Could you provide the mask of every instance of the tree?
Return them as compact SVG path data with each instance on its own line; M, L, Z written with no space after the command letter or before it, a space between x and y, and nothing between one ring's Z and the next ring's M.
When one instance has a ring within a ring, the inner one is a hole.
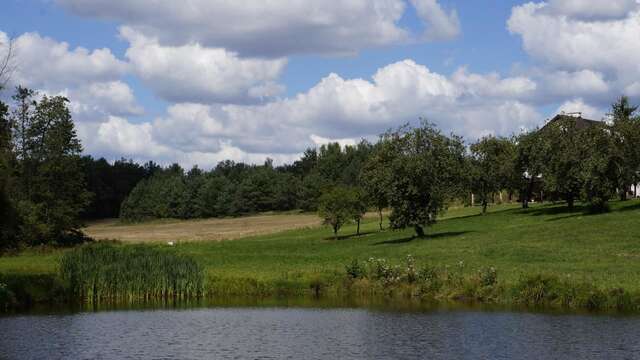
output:
M18 238L19 219L13 203L9 196L9 190L13 181L13 168L14 158L12 140L12 128L9 117L9 109L7 105L0 101L0 250L16 246Z
M209 174L205 176L204 184L198 189L198 193L196 201L197 206L199 207L203 217L219 217L227 215L225 209L220 207L220 200L224 192L227 191L229 181L223 176Z
M15 104L10 121L13 127L13 139L17 160L19 160L20 165L18 169L21 178L20 187L20 193L27 197L31 195L32 164L29 144L30 134L35 119L34 110L37 103L32 99L37 93L30 89L18 86L15 93L12 97Z
M363 218L367 211L368 206L367 195L363 189L354 187L352 188L353 196L353 219L357 225L357 229L356 234L360 236L360 228L361 222Z
M583 199L589 203L591 211L598 212L608 211L608 201L615 193L619 174L618 169L623 166L624 159L622 158L617 150L615 138L611 129L605 124L600 125L594 125L589 128L584 130L580 135L581 140L580 142L584 156L581 171L582 185L581 194Z
M338 232L343 225L357 217L357 206L358 201L356 192L352 188L341 186L337 186L326 192L320 197L318 207L318 214L323 219L323 223L332 227L335 239L337 239Z
M389 168L389 188L388 197L391 210L390 219L391 227L395 229L413 227L419 237L424 236L424 227L435 223L437 216L445 211L450 200L461 192L463 172L465 160L465 149L461 139L456 136L447 137L443 135L432 125L423 121L421 127L415 128L404 127L394 132L389 132L382 137L380 151L386 153L385 157L389 161L383 165Z
M631 106L627 97L622 95L612 106L612 114L613 120L612 133L615 143L615 148L621 161L618 163L617 172L617 185L621 200L626 200L628 191L631 185L637 183L640 179L639 175L640 169L640 148L636 145L640 143L640 117L635 116L639 106Z
M511 140L504 138L498 138L491 136L483 138L470 146L471 154L471 175L472 188L474 192L479 194L482 206L482 214L486 213L489 197L494 193L502 190L507 184L506 180L511 176L510 164L513 157L512 152Z
M581 193L582 185L581 167L583 163L584 155L581 144L581 139L580 133L585 130L577 128L576 122L569 118L564 118L554 122L550 123L536 134L537 145L537 149L542 157L542 172L544 179L544 187L548 192L556 194L565 200L569 208L573 208L575 200L579 198Z
M77 137L73 121L67 105L68 99L59 96L51 97L45 96L36 104L34 120L28 130L28 145L31 157L22 161L28 161L33 170L28 172L32 183L31 195L28 200L41 210L39 216L46 230L43 239L51 239L65 243L67 234L77 232L81 225L80 214L88 204L90 195L86 189L80 155L82 151L82 147Z
M539 176L544 172L546 150L544 147L547 143L541 142L539 129L534 129L533 131L519 135L516 140L515 159L513 167L514 184L520 191L520 195L522 203L522 208L527 208L532 197L533 189L536 179L543 179Z
M376 208L379 216L379 229L383 231L383 211L388 205L388 194L391 176L389 166L390 160L387 156L391 155L389 152L383 151L382 146L376 145L362 168L359 181L366 193L369 203Z
M304 211L317 211L319 199L323 192L328 186L322 178L317 172L313 171L308 175L304 177L298 192L298 207Z
M8 84L12 74L16 68L14 60L14 56L15 52L13 39L7 39L6 43L0 40L0 91L5 88L7 84Z
M114 218L119 217L120 208L122 203L136 185L139 182L146 177L146 172L143 166L135 163L131 160L123 159L118 160L111 164L105 158L95 159L90 156L83 156L82 159L84 176L88 191L93 194L90 204L85 208L82 214L82 218L87 219Z

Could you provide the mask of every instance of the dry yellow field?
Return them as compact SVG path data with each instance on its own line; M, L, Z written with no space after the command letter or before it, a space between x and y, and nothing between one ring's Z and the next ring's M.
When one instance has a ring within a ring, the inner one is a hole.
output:
M91 223L82 230L88 235L97 240L109 239L130 242L140 242L195 241L236 239L249 236L275 233L287 230L319 226L321 222L317 215L311 214L291 214L279 215L260 215L236 218L187 220L170 220L154 221L136 224L122 224L116 219L104 220Z

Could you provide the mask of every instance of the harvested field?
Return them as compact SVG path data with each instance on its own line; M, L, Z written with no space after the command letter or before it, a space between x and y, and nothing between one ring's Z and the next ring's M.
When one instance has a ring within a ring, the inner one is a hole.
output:
M118 240L128 242L150 242L223 240L234 239L251 236L275 233L287 230L319 226L321 221L315 214L279 214L277 215L260 215L236 218L189 220L163 220L134 224L124 224L115 219L106 220L90 223L83 231L88 235L98 240L107 239Z

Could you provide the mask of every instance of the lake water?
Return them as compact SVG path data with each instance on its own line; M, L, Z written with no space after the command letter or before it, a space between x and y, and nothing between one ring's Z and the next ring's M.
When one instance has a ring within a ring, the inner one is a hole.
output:
M0 317L0 359L7 359L640 359L640 317L630 317L599 315L562 315L498 311L442 310L415 312L399 312L364 309L262 308L196 308L172 310L139 310L84 312L42 315L15 315Z

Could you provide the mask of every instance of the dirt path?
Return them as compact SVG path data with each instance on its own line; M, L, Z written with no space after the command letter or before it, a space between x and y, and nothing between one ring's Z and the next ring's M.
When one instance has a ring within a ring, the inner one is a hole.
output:
M320 219L315 215L288 214L286 215L262 215L223 219L181 220L155 221L138 224L123 225L116 219L104 220L92 223L84 229L85 233L97 240L110 239L131 242L150 242L218 240L235 239L243 237L280 232L286 230L316 226L320 225Z

